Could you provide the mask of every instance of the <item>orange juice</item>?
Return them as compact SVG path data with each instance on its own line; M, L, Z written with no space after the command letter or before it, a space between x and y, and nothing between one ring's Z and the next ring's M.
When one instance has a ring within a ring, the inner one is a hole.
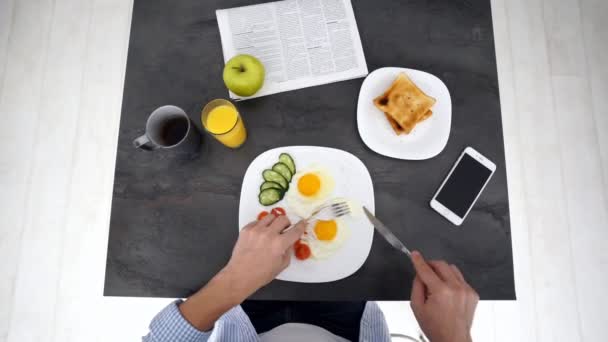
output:
M236 148L240 146L245 142L247 134L242 119L233 104L224 100L214 100L205 107L202 114L202 122L205 127L215 138L226 146L232 148Z

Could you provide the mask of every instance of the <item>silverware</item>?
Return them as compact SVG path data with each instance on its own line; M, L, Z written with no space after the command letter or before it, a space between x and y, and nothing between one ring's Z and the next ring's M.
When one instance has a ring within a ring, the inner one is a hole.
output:
M379 233L396 249L401 251L411 258L411 253L407 247L378 219L365 207L363 207L364 212L369 220L374 226Z
M332 203L327 203L322 205L315 209L309 217L305 219L305 221L326 220L331 220L350 214L351 210L348 202L344 201L336 201ZM296 225L291 225L283 230L281 233L285 233L294 227ZM307 231L313 238L317 238L313 231L307 228Z
M344 201L336 201L336 202L325 204L319 207L312 213L310 217L306 219L307 221L318 220L330 220L338 218L346 215L351 212L348 202Z

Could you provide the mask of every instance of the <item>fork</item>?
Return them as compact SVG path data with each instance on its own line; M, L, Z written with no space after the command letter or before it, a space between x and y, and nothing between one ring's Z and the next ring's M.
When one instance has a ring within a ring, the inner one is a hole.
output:
M312 214L305 221L324 220L330 220L334 219L350 214L351 210L348 202L344 201L335 201L335 202L322 205L312 212Z
M305 221L326 220L331 220L350 214L351 210L350 206L347 201L340 200L342 201L335 201L331 203L327 203L320 206L315 209L309 217L305 219ZM281 233L285 233L294 227L296 225L291 225L283 230ZM314 232L307 228L307 232L311 235L316 239Z

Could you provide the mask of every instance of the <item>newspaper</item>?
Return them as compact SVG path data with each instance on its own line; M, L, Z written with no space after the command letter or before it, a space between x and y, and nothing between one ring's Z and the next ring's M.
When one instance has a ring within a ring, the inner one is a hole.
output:
M366 76L368 71L354 14L351 0L287 0L216 11L225 62L237 54L249 54L258 58L264 64L266 73L264 85L252 98L292 90ZM237 100L245 99L231 92L230 97Z

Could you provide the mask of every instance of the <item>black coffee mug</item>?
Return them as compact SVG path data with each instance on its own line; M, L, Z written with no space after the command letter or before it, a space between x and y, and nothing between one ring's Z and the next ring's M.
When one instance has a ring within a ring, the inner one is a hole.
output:
M160 149L168 149L180 152L192 153L198 151L201 141L201 134L185 112L181 108L171 105L167 105L159 108L150 114L146 124L146 133L133 141L133 145L137 148L149 151Z

